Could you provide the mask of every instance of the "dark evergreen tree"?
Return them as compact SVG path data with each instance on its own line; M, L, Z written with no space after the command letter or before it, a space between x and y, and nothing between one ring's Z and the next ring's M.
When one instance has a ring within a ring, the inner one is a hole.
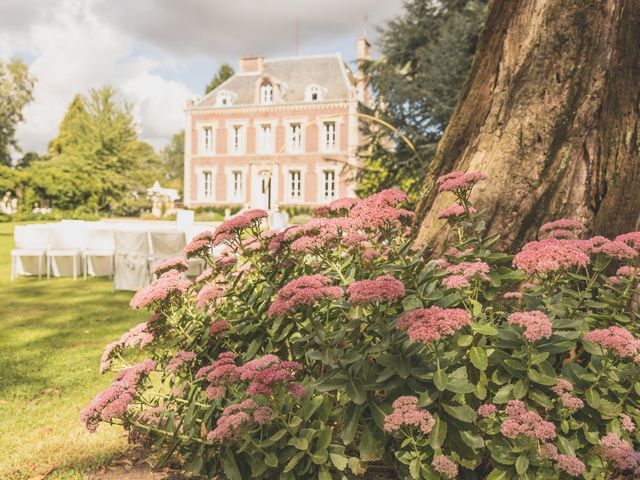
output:
M234 69L230 65L226 63L220 66L217 72L205 88L205 94L207 94L216 88L235 73Z
M472 62L478 37L486 12L486 0L408 0L404 6L404 13L381 28L380 48L383 58L364 64L374 96L374 104L363 111L386 121L397 129L397 133L374 122L363 122L363 133L367 139L359 154L364 160L363 169L358 172L359 194L368 195L383 188L400 187L416 199L422 178L435 153L436 147L456 106L458 97ZM406 143L400 136L404 136L414 145L417 155Z

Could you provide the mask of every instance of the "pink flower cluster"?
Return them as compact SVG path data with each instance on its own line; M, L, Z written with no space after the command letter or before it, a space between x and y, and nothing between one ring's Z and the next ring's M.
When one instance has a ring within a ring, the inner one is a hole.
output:
M445 309L438 307L431 307L427 309L418 309L406 313L397 320L397 328L401 330L406 330L409 337L413 341L418 341L428 344L437 341L446 336L450 336L454 334L463 327L471 324L471 317L465 310L456 308L449 309Z
M512 400L508 402L506 409L507 417L503 422L501 426L501 433L508 438L515 438L519 436L523 436L537 439L541 441L546 441L557 436L554 423L543 420L537 412L526 410L524 402L517 400Z
M208 256L211 252L211 240L209 239L201 238L199 239L196 237L189 243L183 248L182 254L187 258L204 257Z
M619 240L607 240L591 247L591 253L596 254L602 254L606 256L620 260L627 260L636 258L638 255L638 251L628 245L624 242Z
M573 390L573 385L568 381L564 379L560 379L552 389L559 397L561 403L565 408L571 412L574 412L584 407L584 402L580 399L570 394Z
M249 382L246 393L251 396L256 395L271 395L275 388L283 386L287 388L289 392L295 396L303 396L307 393L303 386L295 382L295 377L302 366L297 362L283 361L275 355L269 354L250 361L239 367L235 363L236 354L232 352L223 352L211 365L201 368L196 374L196 379L205 378L210 383L205 392L210 400L225 396L227 387L240 381Z
M186 351L179 351L170 360L165 368L166 372L170 373L174 372L185 364L192 361L196 358L196 354L194 352Z
M224 332L231 328L231 324L225 320L217 320L212 322L209 328L209 334L212 336L220 336Z
M176 270L182 272L187 271L189 267L188 263L182 258L178 257L164 260L157 264L152 270L152 274L156 275L160 275L170 270Z
M477 213L476 209L472 207L468 207L468 212L462 205L458 204L454 204L438 212L437 217L439 219L452 220L456 220L462 217L468 213L473 214Z
M197 308L203 308L210 302L219 298L223 296L225 291L225 287L218 285L204 285L198 293L197 296L197 302L196 304Z
M238 368L240 379L246 381L250 381L247 391L247 395L258 395L256 394L271 395L275 387L286 385L291 393L297 396L303 396L307 393L303 386L294 383L297 372L301 369L301 365L297 362L289 361L283 361L275 355L269 354L246 363L242 366Z
M428 411L417 406L418 399L413 396L401 396L392 403L393 411L389 415L385 416L384 423L384 429L388 432L393 432L398 430L403 426L410 426L417 427L425 434L429 434L436 422Z
M633 248L638 251L640 251L640 232L636 231L637 232L630 232L623 234L619 235L614 239L617 241L621 241L625 243Z
M605 329L597 329L587 332L584 336L584 340L588 342L597 344L620 358L635 357L638 355L640 348L640 341L635 338L628 330L618 326L613 326Z
M260 406L252 399L247 399L240 403L227 406L223 411L222 415L217 420L215 429L211 431L207 434L207 441L211 442L216 441L221 442L237 440L247 428L256 425L263 425L269 422L272 414L272 409L268 407Z
M208 266L201 274L196 277L195 283L198 284L211 279L214 278L217 273L213 268L209 267Z
M616 272L616 276L633 277L637 277L640 273L638 268L629 266L621 266Z
M287 314L301 305L312 305L321 300L326 299L337 299L342 297L344 293L340 287L329 286L331 279L322 275L317 274L300 277L288 283L277 292L277 298L270 306L268 312L268 316L282 316Z
M623 413L619 415L620 419L621 428L626 431L630 433L634 432L636 428L635 424L629 415Z
M539 232L542 233L548 232L556 230L580 230L583 228L583 224L579 221L570 219L560 219L558 220L552 221L544 224L540 227Z
M225 249L215 261L215 265L218 269L222 270L226 270L231 268L237 263L238 259L231 249Z
M130 302L130 306L134 309L138 309L152 307L157 307L161 304L168 302L182 294L191 286L191 282L183 277L181 273L176 270L169 270L163 274L149 285L137 291Z
M384 275L372 280L362 280L352 283L347 289L349 296L349 302L355 305L361 305L373 303L381 301L394 302L402 299L405 295L405 287L402 282L389 275Z
M474 262L464 262L448 266L445 271L450 274L450 275L443 280L443 284L448 288L455 289L460 289L470 286L471 280L476 279L483 281L488 281L489 279L488 274L490 270L490 266L486 263L481 261L476 261Z
M620 438L616 433L610 432L600 440L599 444L602 457L607 461L613 464L621 472L632 474L634 476L628 478L636 478L640 477L640 452L636 451L630 443Z
M142 350L155 339L155 335L149 329L149 322L144 322L135 326L121 336L119 340L109 343L105 348L102 355L99 371L103 373L111 367L112 359L113 355L120 352L127 347L139 346L140 350Z
M113 383L106 389L98 394L81 413L80 420L84 423L89 431L95 432L100 422L103 421L108 422L115 418L122 417L137 395L137 388L142 379L152 371L155 367L155 362L151 360L145 360L119 373Z
M349 217L357 222L358 228L368 231L372 231L376 232L382 229L396 229L401 228L413 222L414 217L414 213L408 210L400 208L396 208L398 204L405 202L409 200L406 194L399 190L388 189L374 194L363 200L353 207L350 213Z
M232 352L222 352L212 364L199 369L195 376L196 379L205 378L210 383L205 392L208 398L212 400L223 397L226 392L227 386L234 384L238 381L239 377L238 368L235 363L236 354Z
M316 253L324 249L336 246L343 238L355 232L358 227L353 220L346 218L315 218L302 225L294 226L286 230L283 238L290 246L292 251L304 253Z
M580 477L586 472L586 468L585 464L576 457L571 455L558 454L556 458L556 462L558 469L564 471L568 474L575 477Z
M531 342L535 342L544 338L550 338L552 334L552 325L550 320L543 312L537 311L530 311L528 312L519 312L513 313L508 316L508 323L518 325L525 330L523 337Z
M356 205L360 203L360 199L354 198L342 198L331 201L328 205L319 207L315 211L315 215L320 216L327 216L331 214L342 214L347 213Z
M577 477L583 475L586 471L586 467L584 463L574 456L571 455L559 454L556 446L550 443L543 443L539 449L539 457L543 459L548 459L556 462L558 469L564 471L569 475Z
M249 210L235 216L225 221L217 227L214 233L214 237L212 241L212 245L218 245L224 242L238 239L239 234L245 229L254 226L258 226L262 220L268 216L266 211L258 209Z
M586 267L590 261L590 257L585 251L585 246L581 241L573 240L546 239L544 240L527 243L520 252L515 255L513 259L513 265L525 272L530 274L534 273L545 274L561 270L568 270L579 267Z
M458 465L446 456L440 454L435 456L432 461L432 468L446 478L452 479L456 479L458 475Z
M483 418L487 418L489 417L496 412L497 408L496 405L492 404L483 404L478 407L477 412L478 415Z
M487 178L485 174L477 172L470 172L466 173L458 171L454 171L439 177L436 182L440 192L447 191L455 192L469 190L477 183L486 179Z
M539 448L538 457L544 459L556 460L558 456L558 448L554 444L548 443L542 443Z

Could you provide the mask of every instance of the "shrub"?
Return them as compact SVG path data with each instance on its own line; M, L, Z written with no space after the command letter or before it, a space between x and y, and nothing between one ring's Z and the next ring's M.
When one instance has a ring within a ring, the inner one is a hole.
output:
M100 369L121 369L113 385L98 395L81 416L91 430L101 421L125 425L134 441L150 441L165 452L165 460L177 452L191 471L226 478L381 478L535 478L636 478L640 473L640 453L635 450L639 413L640 344L636 311L640 231L609 240L602 237L578 240L581 225L564 219L541 227L541 238L524 246L514 258L494 249L499 237L485 235L481 215L469 204L469 192L485 176L455 172L438 179L439 190L457 200L439 216L451 225L453 238L441 256L415 244L410 226L414 213L401 207L408 199L401 191L387 190L363 200L340 199L317 211L318 217L279 233L261 231L262 211L248 211L195 238L185 249L185 255L202 257L210 267L192 283L172 269L135 295L131 306L152 310L152 317L106 348ZM141 363L130 363L141 348L148 358ZM227 245L218 257L211 256L212 246Z

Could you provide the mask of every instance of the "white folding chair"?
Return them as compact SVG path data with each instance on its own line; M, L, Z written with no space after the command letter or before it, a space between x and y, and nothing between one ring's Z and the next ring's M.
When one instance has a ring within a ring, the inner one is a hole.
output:
M84 278L86 281L88 275L89 267L91 267L94 276L98 276L95 264L94 259L99 258L108 260L109 267L108 270L108 276L113 277L114 273L114 268L115 246L113 230L102 228L89 228L86 234L85 248L83 249L84 273Z
M64 224L52 225L49 230L49 239L47 251L47 279L50 279L53 267L53 261L57 258L70 258L72 262L72 277L76 281L83 250L86 230L85 226L79 223L68 222ZM60 266L58 266L60 272Z
M147 231L134 231L114 230L115 254L115 269L113 279L113 290L124 290L135 291L142 287L148 285L150 278L148 261L149 257L149 239Z
M149 258L151 269L160 262L167 259L177 257L181 255L186 243L185 232L167 231L150 231L149 235L151 247L151 254Z
M21 260L24 258L37 258L37 272L39 280L42 276L42 269L45 263L48 238L48 228L44 225L27 225L23 226L17 225L14 229L14 238L15 248L11 250L11 281L14 281L18 273L18 260L20 260L22 272L27 272Z

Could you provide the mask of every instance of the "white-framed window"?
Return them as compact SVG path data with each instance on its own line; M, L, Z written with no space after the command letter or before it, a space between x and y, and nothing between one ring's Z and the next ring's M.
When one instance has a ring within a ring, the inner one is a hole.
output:
M272 153L274 150L274 136L273 125L270 123L263 123L258 126L257 130L258 136L258 153Z
M216 106L228 106L232 105L233 100L232 95L228 92L219 92L216 96Z
M260 87L260 104L268 105L273 103L273 85L269 82L264 82Z
M335 170L322 170L322 188L321 193L324 201L332 200L336 198L336 174Z
M294 153L299 153L303 151L302 124L298 122L294 122L289 124L288 129L288 151Z
M321 146L322 150L328 152L336 150L337 141L336 126L336 121L328 121L322 123L321 138Z
M231 154L240 154L244 153L246 144L245 139L245 126L241 124L231 124L229 127L229 150Z
M244 198L243 191L243 172L240 170L233 170L232 173L232 185L231 198L233 201L237 201L241 202Z
M290 201L302 201L302 174L301 170L288 170L288 196Z
M201 201L212 201L214 198L214 182L215 178L213 170L201 170L199 173L199 184L198 199Z
M313 101L318 101L322 100L322 90L319 86L315 85L310 85L306 87L305 92L305 97L306 101L315 102Z
M214 128L211 126L203 126L200 132L200 136L199 153L204 154L209 154L213 153L214 149Z

